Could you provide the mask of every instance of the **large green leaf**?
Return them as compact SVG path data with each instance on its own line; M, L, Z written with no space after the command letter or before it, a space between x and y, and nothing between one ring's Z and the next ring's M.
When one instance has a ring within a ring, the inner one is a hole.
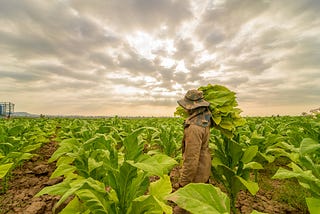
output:
M108 142L105 135L103 134L97 134L92 138L91 138L84 143L83 144L83 148L87 150L105 149L106 149Z
M67 154L66 153L74 151L76 149L78 149L76 145L78 144L78 143L77 139L73 138L69 138L71 139L66 139L61 142L60 141L60 146L53 154L48 161L49 163L55 161L60 157L63 155Z
M81 189L76 192L76 195L80 198L93 214L99 214L108 213L109 207L108 201L107 201L105 197L106 197L107 193L103 194L94 190L95 189L87 188L83 188L85 189Z
M219 125L224 129L231 131L232 131L234 127L232 121L230 120L229 122L226 118L225 120L221 121Z
M149 184L149 180L145 173L139 172L137 168L131 165L126 162L124 162L119 171L110 171L108 175L108 182L111 187L116 191L119 201L120 213L126 213L131 206L133 200L139 196L143 195L147 190Z
M143 144L141 142L138 137L138 136L147 128L143 127L135 130L128 134L128 136L126 136L123 142L125 149L125 156L126 160L137 160L137 159L142 153L143 148Z
M41 195L47 194L52 195L62 195L71 188L70 183L72 181L68 180L70 181L64 181L60 183L56 184L52 186L49 186L45 187L39 192L35 195L37 197Z
M224 175L225 179L230 181L236 174L236 171L233 171L232 169L225 165L219 165L217 166L217 170L220 174Z
M63 157L60 157L56 163L56 167L57 166L65 164L70 164L70 165L74 162L75 158L73 157L65 156L61 156Z
M320 198L306 198L306 202L308 207L309 212L311 213L309 214L319 214L320 212Z
M166 155L162 154L157 154L153 156L151 156L151 157L139 162L135 163L132 161L126 161L133 166L134 166L147 172L151 175L156 175L161 177L169 172L169 171L173 166L177 164L177 162L172 158Z
M307 155L305 156L300 156L300 165L304 167L304 169L311 170L316 177L320 179L320 165L313 162L312 158L311 158Z
M71 174L77 170L77 168L75 166L67 164L60 164L51 175L50 179L51 178L55 178L56 177L63 176L68 177L69 174Z
M246 164L247 163L249 163L256 155L258 151L258 146L254 145L255 146L250 146L247 148L246 149L244 152L243 157L242 155L241 161Z
M220 189L210 184L195 183L191 183L178 190L167 197L167 199L172 201L176 203L180 207L189 211L192 213L204 213L217 214L230 213L230 203L229 199L225 193L221 192Z
M300 168L296 165L292 163L291 162L291 166L295 166L291 169L293 169L293 171L288 170L281 167L278 170L272 178L275 179L279 179L294 178L292 177L304 179L308 181L312 181L316 180L316 177L313 175L311 170L307 170L305 171Z
M102 161L98 162L94 159L90 157L88 159L88 169L90 174L94 169L98 168L103 165L103 162Z
M257 133L255 130L252 134L252 135L250 139L250 144L253 145L259 145L261 144L266 140L264 136L257 134Z
M34 154L22 152L11 152L8 156L9 158L9 156L14 158L15 162L16 163L21 162L19 161L27 160L31 159L34 155Z
M275 160L275 156L266 154L258 151L257 156L263 158L261 159L268 161L266 162L271 163Z
M244 164L243 169L263 169L263 167L260 163L256 162L250 162L246 164Z
M78 190L82 188L82 187L86 182L86 180L82 178L80 178L70 182L70 188L65 192L64 193L61 197L59 201L55 204L55 207L59 207L68 197L72 195Z
M216 125L219 125L222 119L221 116L217 115L213 116L212 118Z
M248 190L252 195L254 195L258 192L259 188L258 183L251 181L246 180L241 177L237 176L236 177Z
M243 154L242 146L236 142L232 140L229 140L226 142L228 147L226 149L228 150L230 157L229 157L232 163L233 164L229 167L233 167L238 163L241 158Z
M88 182L90 182L90 177L89 180L82 178L78 176L75 180L65 180L61 183L59 183L55 185L43 188L42 190L35 195L36 197L44 194L57 195L61 195L61 197L59 201L55 204L55 208L60 206L66 199L72 195L78 190L80 190L86 183L88 186ZM92 184L91 186L101 192L102 191L100 185L93 182L91 182Z
M320 149L320 143L319 143L314 140L310 138L304 138L301 143L300 146L300 154L303 156L307 154L311 153L319 149Z
M161 206L162 213L168 214L172 214L172 207L168 205L162 200L158 199L158 198L153 196L157 204L158 202L159 206L160 208Z
M42 145L42 143L38 143L36 144L32 144L28 145L21 150L24 152L30 152L35 150L41 147Z
M168 175L164 175L163 177L156 181L151 183L149 189L149 194L154 196L160 199L164 199L165 197L166 196L172 192L172 190L170 178Z
M171 183L170 178L168 175L164 175L163 178L161 178L158 180L150 184L149 193L150 195L154 196L154 197L156 201L165 213L171 214L172 212L172 210L170 206L166 204L165 203L165 197L169 195L172 191Z
M143 214L141 213L150 214L163 214L164 212L163 210L157 202L155 198L156 197L154 197L150 195L143 195L137 198L132 202L132 206L130 208L127 213L130 214L132 213L137 214Z
M74 197L61 212L58 213L61 214L89 214L90 212L90 210L89 209L85 209L83 204L79 201L78 197Z
M6 175L10 169L13 164L14 163L8 163L6 164L1 164L0 167L0 179L6 176Z

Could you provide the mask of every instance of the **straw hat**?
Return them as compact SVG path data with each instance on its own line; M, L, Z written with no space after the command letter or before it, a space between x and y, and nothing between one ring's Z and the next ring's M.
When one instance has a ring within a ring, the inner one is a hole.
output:
M210 103L204 100L203 97L203 92L195 89L190 89L192 90L188 90L184 98L180 100L177 101L179 105L188 110L194 109L200 107L207 107L211 104Z

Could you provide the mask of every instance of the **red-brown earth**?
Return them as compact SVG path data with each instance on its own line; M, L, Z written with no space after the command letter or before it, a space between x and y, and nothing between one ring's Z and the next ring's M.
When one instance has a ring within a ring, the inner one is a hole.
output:
M59 199L59 196L44 195L39 197L34 197L42 188L55 184L62 181L62 178L53 179L49 179L51 174L55 169L55 163L49 163L47 162L57 147L57 142L50 142L37 151L37 155L12 172L12 176L8 184L9 188L4 194L0 194L0 214L52 214L52 208ZM270 176L267 171L265 172L262 171L259 176L262 183L258 192L255 196L249 195L251 194L243 190L239 193L236 205L239 213L249 214L254 210L261 212L273 214L297 213L308 213L305 209L300 207L300 205L290 205L279 200L279 190L281 190L283 186L288 185L284 180L273 180L269 178ZM170 174L173 187L174 190L176 186L178 178L178 167L175 167ZM294 181L289 181L294 185L299 185ZM294 196L288 195L288 197L296 197ZM268 178L264 173L268 174Z

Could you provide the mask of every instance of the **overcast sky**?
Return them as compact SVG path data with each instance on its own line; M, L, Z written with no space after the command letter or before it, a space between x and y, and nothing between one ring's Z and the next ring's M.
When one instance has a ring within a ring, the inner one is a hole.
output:
M298 115L320 106L320 0L89 0L0 0L0 100L16 103L15 110L46 114L157 116L172 116L178 100L183 97L187 90L200 87L209 83L224 85L236 93L239 106L243 111L242 115Z

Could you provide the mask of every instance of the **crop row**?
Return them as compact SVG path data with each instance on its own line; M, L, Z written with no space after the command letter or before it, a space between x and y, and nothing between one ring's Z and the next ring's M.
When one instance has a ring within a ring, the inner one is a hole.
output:
M279 168L273 178L281 179L296 178L303 187L310 192L310 197L305 200L311 213L319 213L320 195L320 118L304 117L268 117L246 118L246 124L237 128L232 138L215 129L211 130L210 148L212 152L212 178L222 185L224 192L210 184L190 184L172 193L171 182L169 175L170 170L181 162L182 158L180 148L183 131L182 118L160 118L126 119L116 117L108 119L21 119L7 120L0 121L0 174L5 182L9 176L12 169L32 156L32 152L53 137L59 142L59 147L49 160L56 163L57 167L51 176L53 178L61 176L65 179L60 183L43 189L36 195L49 194L61 196L56 208L69 198L70 202L60 213L173 213L168 201L172 201L193 213L225 213L236 212L235 201L240 190L247 190L254 195L259 189L257 178L261 169L268 163L273 162L283 156L291 162L286 168ZM155 179L151 181L150 177Z

